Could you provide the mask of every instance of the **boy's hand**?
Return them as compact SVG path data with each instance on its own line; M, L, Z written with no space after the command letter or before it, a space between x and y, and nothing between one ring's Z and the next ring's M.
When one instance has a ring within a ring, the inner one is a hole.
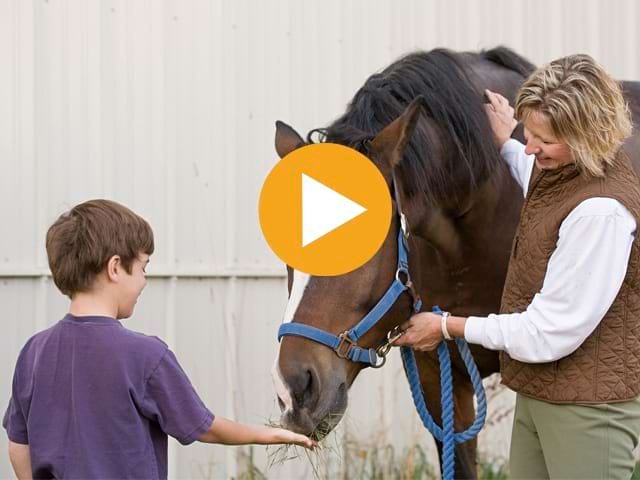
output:
M514 110L509 104L508 100L500 94L491 91L487 89L485 92L486 96L490 103L485 104L485 110L489 120L494 136L494 141L498 149L501 149L504 144L511 136L518 123L514 116Z
M231 445L262 444L293 444L312 449L318 446L317 442L307 437L282 428L275 428L260 426L247 425L218 416L212 423L207 432L203 433L198 439L203 442Z
M318 443L304 435L299 434L282 428L270 428L268 444L292 444L304 447L312 450L318 446Z

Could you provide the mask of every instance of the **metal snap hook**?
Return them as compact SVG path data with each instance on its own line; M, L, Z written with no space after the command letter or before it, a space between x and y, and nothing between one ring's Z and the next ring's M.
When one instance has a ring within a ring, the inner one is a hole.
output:
M387 333L387 338L376 350L377 356L385 358L393 346L393 342L400 338L404 333L404 331L400 330L400 326L396 326L395 328Z
M376 349L376 354L380 357L381 357L385 358L387 354L388 354L392 347L391 342L387 341L386 341Z
M403 335L404 335L405 331L400 329L399 325L392 330L387 334L387 340L389 344L391 344L397 340Z

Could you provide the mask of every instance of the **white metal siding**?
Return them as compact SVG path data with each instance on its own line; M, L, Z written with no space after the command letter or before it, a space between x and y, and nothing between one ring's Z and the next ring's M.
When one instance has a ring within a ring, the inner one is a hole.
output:
M276 161L273 145L275 119L282 119L304 133L337 117L366 77L408 51L442 46L469 51L506 44L538 64L577 51L594 54L617 78L640 79L638 16L640 9L633 0L609 2L594 0L447 0L298 1L294 0L0 0L0 303L3 318L0 339L0 408L8 401L13 366L19 350L29 336L60 318L67 306L50 279L43 245L46 228L61 212L88 198L105 197L122 202L147 218L155 229L157 247L149 268L150 280L133 319L124 321L128 327L160 336L171 345L206 403L215 413L258 424L277 412L268 372L277 348L275 335L286 301L284 270L262 240L257 219L257 198L263 178ZM365 372L356 382L350 398L360 406L345 422L361 441L383 437L400 447L426 437L411 405L397 356L385 370ZM183 447L171 443L169 476L182 478L227 477L242 471L237 449L203 445ZM485 455L504 456L508 445L509 418L481 438ZM294 462L269 473L274 479L311 475L306 462ZM0 453L0 478L12 476L6 454ZM263 448L255 448L257 465L266 465ZM5 435L0 435L0 452L6 451Z

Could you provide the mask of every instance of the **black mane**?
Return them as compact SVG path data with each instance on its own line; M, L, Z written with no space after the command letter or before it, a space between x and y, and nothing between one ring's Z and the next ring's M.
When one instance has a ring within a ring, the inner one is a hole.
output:
M344 114L326 129L326 141L338 143L363 151L365 143L403 112L413 99L421 95L425 98L424 109L431 123L435 123L443 134L440 139L448 153L445 159L435 154L434 139L429 137L424 118L418 124L398 169L407 196L421 194L433 201L447 196L453 200L457 194L474 188L492 173L503 166L492 140L492 134L483 106L483 92L473 85L462 55L445 49L436 49L431 51L411 53L394 62L379 73L371 75L355 95ZM531 64L510 50L502 47L478 54L483 58L523 74Z

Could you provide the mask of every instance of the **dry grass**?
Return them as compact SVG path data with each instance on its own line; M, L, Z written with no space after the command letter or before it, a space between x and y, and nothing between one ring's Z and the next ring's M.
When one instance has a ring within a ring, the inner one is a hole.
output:
M400 449L395 447L389 440L388 433L385 428L381 427L379 433L371 435L362 440L362 435L350 435L349 432L361 432L363 429L353 424L349 417L345 415L337 428L339 432L321 426L310 436L320 442L320 448L310 451L301 447L287 445L271 446L267 448L269 468L281 465L288 461L301 459L310 465L311 472L316 480L332 479L391 480L439 479L439 464L431 462L432 458L426 447L431 440L427 431L416 438L410 446ZM503 459L491 461L482 458L482 451L479 467L481 478L502 480L508 478ZM501 405L499 398L504 394L504 389L500 384L499 375L486 380L486 392L489 403ZM487 427L496 426L512 413L513 405L508 404L497 408L490 409L486 424ZM277 421L267 421L267 426L282 427ZM384 418L379 418L378 425L382 426L385 422Z
M280 465L290 460L303 459L309 464L314 478L318 480L333 479L407 480L420 479L437 479L436 468L429 463L426 449L417 443L398 452L393 445L386 442L384 434L377 435L371 442L364 443L356 440L347 435L342 435L334 430L327 430L321 426L310 436L320 442L320 447L313 451L290 445L268 446L269 468ZM348 431L355 431L347 418L342 418L341 429ZM270 421L266 425L273 427L282 427L278 422Z
M437 468L429 462L427 452L423 445L417 443L398 452L392 444L376 442L365 444L351 440L346 440L344 446L345 452L342 478L346 479L389 480L420 480L424 479L429 480L439 478L436 474Z
M329 416L327 421L321 423L309 437L319 442L319 447L313 450L308 449L294 445L284 445L268 446L267 450L269 462L268 467L278 466L288 461L298 459L306 459L312 470L314 478L318 479L322 478L323 467L328 464L331 457L339 457L340 452L338 436L330 426L334 420L339 420L341 415ZM283 428L279 422L269 419L265 424L270 427Z

